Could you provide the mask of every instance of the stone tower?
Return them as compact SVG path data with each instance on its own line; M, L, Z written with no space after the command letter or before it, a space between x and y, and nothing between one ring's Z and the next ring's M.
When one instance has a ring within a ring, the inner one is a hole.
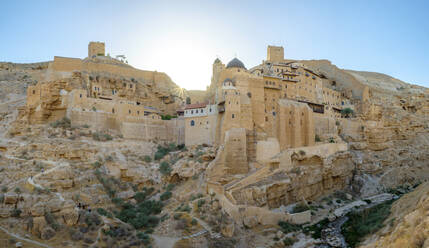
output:
M103 42L90 42L88 45L88 57L91 58L97 56L105 56L105 43Z
M284 60L284 48L281 46L268 46L267 49L267 60L270 61L280 62Z

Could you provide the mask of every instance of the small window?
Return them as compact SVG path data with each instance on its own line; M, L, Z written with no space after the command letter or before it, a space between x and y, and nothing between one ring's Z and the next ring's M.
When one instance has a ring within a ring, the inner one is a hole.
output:
M138 116L139 115L139 111L137 111Z
M131 84L128 86L131 88L133 88L133 85Z
M112 109L112 113L115 113L115 109L113 107Z
M194 120L191 120L190 124L191 126L195 126L195 124Z
M232 118L235 118L235 114L232 114Z
M201 113L204 113L204 109L201 109Z
M273 116L276 116L276 112L273 112Z
M198 113L199 112L197 108L196 113Z
M80 94L80 98L82 98L82 94ZM33 93L34 95L34 90Z
M191 114L193 114L193 110L191 110Z
M31 91L34 93L32 94L35 94L35 90Z
M129 114L131 114L131 110L129 110Z

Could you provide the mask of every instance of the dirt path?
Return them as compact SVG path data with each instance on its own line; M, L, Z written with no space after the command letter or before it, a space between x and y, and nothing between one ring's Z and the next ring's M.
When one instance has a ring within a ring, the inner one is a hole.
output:
M3 227L0 226L0 230L1 230L10 236L14 237L14 238L33 244L41 247L50 248L54 248L52 247L47 245L27 238L21 237L20 235L13 233L9 232L8 230Z
M175 243L181 239L182 238L171 237L161 236L153 234L151 235L154 240L157 247L162 248L173 248Z

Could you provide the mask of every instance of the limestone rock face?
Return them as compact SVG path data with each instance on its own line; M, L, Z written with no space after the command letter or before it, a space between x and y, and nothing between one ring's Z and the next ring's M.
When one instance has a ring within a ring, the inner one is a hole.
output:
M352 177L352 171L354 167L350 154L346 152L341 152L324 159L312 156L310 157L299 157L291 169L287 171L281 170L275 171L265 177L254 183L250 183L243 188L239 187L230 189L231 192L238 204L257 206L261 207L266 204L271 208L276 208L282 205L286 205L303 200L311 200L329 192L344 188L350 181Z
M7 204L14 204L18 202L18 198L19 199L17 194L13 193L8 193L4 195L4 203Z

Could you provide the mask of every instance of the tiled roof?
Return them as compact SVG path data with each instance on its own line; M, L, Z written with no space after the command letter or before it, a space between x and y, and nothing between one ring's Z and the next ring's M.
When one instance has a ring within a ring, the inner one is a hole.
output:
M185 109L192 109L201 108L205 108L207 105L207 103L196 103L194 104L189 104L185 106Z

